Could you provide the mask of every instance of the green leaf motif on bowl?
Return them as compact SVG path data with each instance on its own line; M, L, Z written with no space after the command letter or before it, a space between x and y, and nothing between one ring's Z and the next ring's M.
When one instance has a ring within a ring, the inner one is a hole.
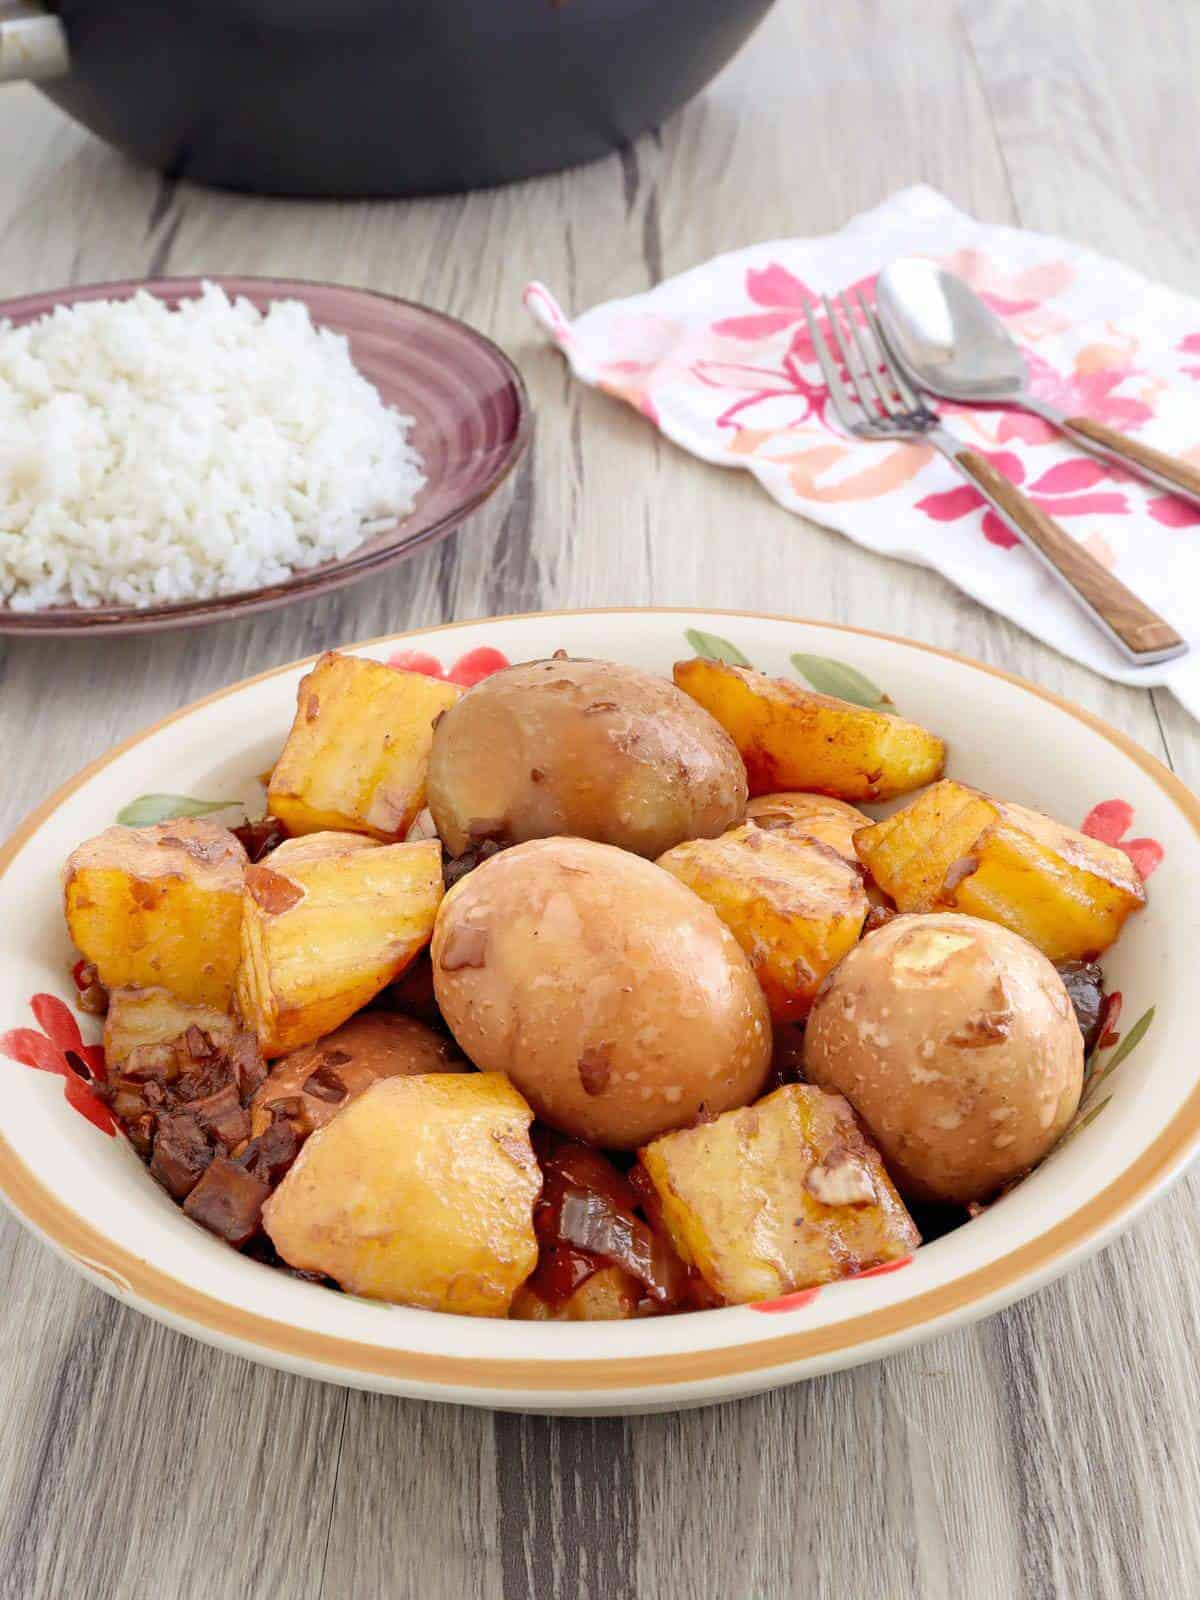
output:
M1098 1081L1101 1076L1106 1077L1123 1061L1142 1040L1154 1020L1156 1006L1151 1006L1128 1030L1115 1046L1112 1054L1097 1074L1093 1074L1093 1082Z
M144 794L131 801L118 812L116 820L121 825L132 827L143 826L184 817L201 817L242 804L239 799L204 800L193 797L169 794Z
M1111 1094L1097 1101L1098 1088L1132 1052L1144 1038L1154 1019L1156 1007L1152 1005L1127 1031L1113 1047L1111 1055L1100 1064L1097 1060L1101 1052L1099 1046L1085 1064L1084 1092L1075 1118L1054 1150L1060 1150L1067 1141L1091 1123L1111 1101Z
M874 710L887 711L894 703L872 680L856 668L834 659L811 654L795 653L790 658L794 668L817 692Z
M724 661L729 664L745 668L751 668L751 662L737 647L723 637L697 629L691 628L685 630L685 638L697 656L709 659Z

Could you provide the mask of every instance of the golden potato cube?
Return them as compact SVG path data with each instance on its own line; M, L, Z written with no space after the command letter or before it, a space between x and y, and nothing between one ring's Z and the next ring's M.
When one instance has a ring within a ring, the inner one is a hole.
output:
M209 1006L183 1002L163 988L124 987L111 991L104 1026L103 1043L106 1067L110 1078L119 1074L134 1051L144 1046L169 1045L194 1025L203 1031L220 1050L229 1046L238 1031L236 1020L228 1013Z
M1145 903L1145 890L1131 859L1122 850L1082 834L1022 805L995 799L951 780L943 780L897 813L855 834L856 849L873 877L903 913L954 910L1004 925L1026 938L1054 962L1094 959L1115 941L1126 917Z
M548 1301L528 1283L519 1290L512 1304L510 1317L519 1320L601 1321L622 1320L634 1317L642 1291L639 1282L620 1267L613 1265L598 1269L558 1304Z
M859 872L829 846L811 838L768 829L749 823L717 838L692 841L675 847L659 858L658 865L671 872L714 908L746 952L776 1022L789 1023L807 1015L823 978L857 942L870 905Z
M943 780L878 824L869 824L855 834L855 850L877 884L894 899L900 911L926 911L936 908L950 864L965 859L972 843L995 818L995 809L985 797L950 780Z
M248 858L232 832L203 818L184 818L140 828L113 826L77 847L65 864L64 911L72 940L109 990L123 986L162 987L181 1000L228 1010L238 963L243 877Z
M360 833L330 830L306 834L286 839L264 858L277 870L282 862L287 862L289 867L346 854L358 850L378 848L379 841Z
M503 1074L462 1073L395 1077L377 1082L311 1137L263 1210L264 1227L282 1258L295 1268L327 1275L350 1293L395 1303L476 1316L505 1317L515 1293L537 1264L538 1250L532 1216L542 1177L528 1135L533 1112Z
M679 1254L696 1268L711 1289L729 1303L747 1303L826 1283L907 1255L920 1243L920 1236L881 1162L844 1098L807 1084L788 1084L752 1106L724 1113L712 1122L661 1136L641 1151L641 1159L659 1197L663 1221Z
M830 847L856 868L860 864L854 843L854 835L860 829L869 825L871 819L855 806L829 796L799 792L782 792L763 795L751 800L746 809L746 819L767 830L781 832L793 837L814 839Z
M327 652L301 681L292 730L272 773L268 789L268 809L293 835L333 829L362 832L383 841L401 840L425 804L425 782L434 722L464 691L457 685L362 658Z
M319 836L289 858L283 847L247 870L241 933L242 962L238 975L236 997L243 1020L256 1032L265 1057L281 1056L332 1031L399 975L430 938L443 887L440 844L436 841L353 847L330 854L321 850Z
M705 707L733 738L746 767L752 797L780 790L811 791L848 801L877 801L903 794L937 779L944 767L945 745L939 737L905 719L806 690L793 683L715 660L696 658L675 664L675 683Z

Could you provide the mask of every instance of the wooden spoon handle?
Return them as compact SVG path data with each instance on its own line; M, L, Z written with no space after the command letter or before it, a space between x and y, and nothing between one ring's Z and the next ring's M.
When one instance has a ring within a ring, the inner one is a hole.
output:
M971 450L955 450L954 459L958 467L977 486L1009 529L1044 562L1106 633L1135 661L1141 662L1180 653L1187 647L1178 633L1084 549L981 455Z
M1119 431L1086 417L1063 418L1063 428L1098 447L1108 455L1126 463L1134 470L1167 488L1200 503L1200 469L1188 463L1157 450Z

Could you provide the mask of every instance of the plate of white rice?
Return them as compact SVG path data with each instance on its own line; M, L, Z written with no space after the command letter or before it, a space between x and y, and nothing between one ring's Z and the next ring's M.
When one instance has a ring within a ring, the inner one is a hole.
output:
M370 291L285 280L224 278L100 284L0 304L0 632L130 631L200 622L279 604L360 578L448 533L502 482L518 460L528 435L528 407L520 374L499 348L460 322L424 307Z

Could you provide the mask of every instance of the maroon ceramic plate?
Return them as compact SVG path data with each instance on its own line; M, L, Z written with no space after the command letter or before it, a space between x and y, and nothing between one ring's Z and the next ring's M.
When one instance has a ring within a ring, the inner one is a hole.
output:
M300 571L284 583L205 600L142 608L128 606L58 607L20 613L0 607L0 634L125 633L204 623L285 604L352 582L420 550L451 532L505 480L527 445L530 422L527 394L518 370L495 344L456 319L414 303L371 291L285 279L208 276L231 296L243 295L260 308L279 298L304 301L315 322L347 337L355 365L375 385L385 403L414 418L410 439L422 458L427 481L410 516L371 537L343 559ZM200 294L201 278L107 282L0 302L0 318L20 325L61 305L86 300L127 298L141 288L172 305Z

